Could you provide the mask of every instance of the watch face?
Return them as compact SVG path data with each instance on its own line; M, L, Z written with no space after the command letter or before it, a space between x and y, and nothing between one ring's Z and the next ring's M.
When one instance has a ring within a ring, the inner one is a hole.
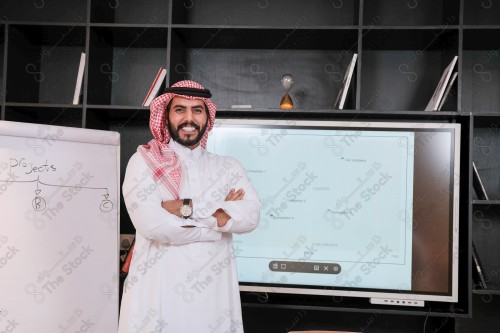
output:
M180 212L182 216L186 218L190 216L192 214L192 210L191 206L187 205L182 205L180 209Z

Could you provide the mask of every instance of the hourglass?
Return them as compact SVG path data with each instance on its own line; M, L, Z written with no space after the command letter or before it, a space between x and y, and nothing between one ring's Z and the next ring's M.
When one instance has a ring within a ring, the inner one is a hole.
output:
M293 108L293 102L291 98L288 93L294 83L294 79L292 75L290 74L286 74L282 76L281 81L282 85L285 90L285 93L280 103L280 108L283 109L289 110Z

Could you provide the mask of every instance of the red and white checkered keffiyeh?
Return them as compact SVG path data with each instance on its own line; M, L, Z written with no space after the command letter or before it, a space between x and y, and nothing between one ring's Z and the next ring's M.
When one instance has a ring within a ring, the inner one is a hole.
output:
M193 100L195 99L202 100L208 108L208 121L206 130L201 140L201 146L205 149L207 142L209 133L213 127L215 119L216 109L216 105L208 98L177 94L175 93L166 93L159 96L153 100L150 106L150 128L154 138L147 143L149 144L139 146L138 150L141 154L153 172L153 177L154 181L160 180L171 194L177 199L179 196L181 177L181 169L178 158L169 145L171 137L167 125L168 117L166 112L166 108L171 99L177 96L184 98ZM202 89L206 89L200 84L190 80L178 81L170 87L176 87Z

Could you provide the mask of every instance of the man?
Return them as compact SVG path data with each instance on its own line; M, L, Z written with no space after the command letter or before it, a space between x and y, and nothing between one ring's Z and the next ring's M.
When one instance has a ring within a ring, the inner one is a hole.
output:
M124 284L119 327L119 333L156 332L243 332L243 328L232 233L245 233L255 229L259 221L260 201L241 164L233 158L218 156L205 151L208 135L214 124L216 107L210 99L210 91L194 81L184 80L173 85L151 103L150 128L154 138L146 145L140 146L128 163L123 186L123 194L128 211L136 230L135 246L128 276ZM213 200L220 197L222 192L225 201Z

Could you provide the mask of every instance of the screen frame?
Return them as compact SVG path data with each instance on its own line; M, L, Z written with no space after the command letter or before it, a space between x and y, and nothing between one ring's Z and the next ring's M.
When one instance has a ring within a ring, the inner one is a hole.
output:
M319 120L294 120L260 118L260 119L239 118L227 119L217 119L214 126L248 126L260 129L267 128L312 128L342 130L354 130L358 129L367 130L391 130L420 131L425 130L429 131L443 129L451 131L453 139L452 155L453 165L453 185L451 199L452 208L451 213L452 225L451 230L452 234L451 277L451 295L438 295L424 292L418 293L393 290L389 292L385 291L364 290L359 288L347 289L338 289L334 287L312 286L307 287L260 283L240 283L240 291L252 293L264 293L295 294L325 296L354 297L367 298L375 300L401 300L410 305L417 304L422 307L424 301L458 303L459 283L458 279L459 265L459 210L460 196L461 134L461 124L457 123L441 122L399 121L355 121Z

